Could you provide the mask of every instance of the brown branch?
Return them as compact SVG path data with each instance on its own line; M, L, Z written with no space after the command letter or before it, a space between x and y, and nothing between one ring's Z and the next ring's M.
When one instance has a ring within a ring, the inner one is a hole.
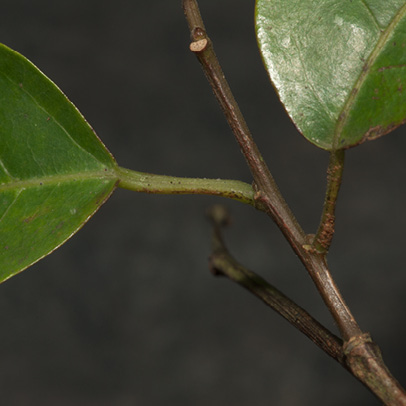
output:
M332 278L323 256L309 250L309 242L305 233L301 228L280 192L269 170L256 145L235 99L228 84L214 51L212 43L205 30L196 0L183 0L183 6L191 33L192 41L191 50L197 49L195 53L202 66L210 84L232 130L251 171L257 192L255 196L257 207L268 213L278 226L307 269L321 295L337 324L344 340L363 333L348 308Z
M196 0L183 0L183 7L190 29L192 42L189 49L194 52L202 66L205 74L219 103L226 118L245 157L254 179L255 183L259 190L273 190L279 194L277 186L253 138L225 77L214 50L213 45L205 30ZM289 217L294 218L291 212ZM285 210L289 210L287 206Z

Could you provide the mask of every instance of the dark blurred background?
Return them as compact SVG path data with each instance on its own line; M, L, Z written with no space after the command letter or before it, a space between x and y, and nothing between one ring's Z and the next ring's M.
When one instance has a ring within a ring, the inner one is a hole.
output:
M232 405L347 406L380 404L363 386L281 318L237 285L210 275L207 261L210 251L210 228L204 217L205 208L220 201L213 197L141 195L119 189L76 236L44 260L0 286L0 389L2 405L149 406L172 405ZM60 86L90 122L121 166L142 171L181 176L230 178L251 181L246 165L193 55L188 51L189 35L179 0L138 1L72 0L2 0L0 18L0 41L24 54ZM338 225L329 261L336 280L363 329L370 332L382 348L386 362L400 381L406 384L405 270L404 252L406 220L405 210L406 142L404 127L392 134L348 151L344 181L338 208ZM254 36L254 1L201 0L201 9L223 67L254 135L285 197L305 229L312 233L317 227L324 194L327 153L316 148L299 135L281 107L264 71ZM233 201L223 201L231 210L235 222L226 235L230 248L242 263L264 276L332 329L336 330L309 277L275 226L262 214Z

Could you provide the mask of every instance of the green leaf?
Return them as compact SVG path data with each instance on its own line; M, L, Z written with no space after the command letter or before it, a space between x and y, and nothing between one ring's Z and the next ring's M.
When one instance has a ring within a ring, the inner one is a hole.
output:
M310 141L321 148L332 150L350 147L385 134L406 121L406 2L402 0L256 0L256 27L259 46L267 70L285 108L300 132Z
M116 164L113 158L78 111L57 87L24 57L0 44L0 281L6 280L54 250L76 232L109 196L113 191L117 178L114 171Z

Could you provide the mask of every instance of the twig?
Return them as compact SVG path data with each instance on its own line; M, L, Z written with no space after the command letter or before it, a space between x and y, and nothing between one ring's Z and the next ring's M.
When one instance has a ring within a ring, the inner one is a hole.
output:
M328 252L335 230L335 209L339 191L341 184L343 172L345 151L342 149L340 150L335 150L330 152L330 158L327 173L327 187L323 211L319 227L313 242L313 248L319 253L324 254Z
M370 351L371 345L367 338L358 325L342 297L330 273L325 258L325 254L319 254L313 249L309 249L309 240L293 215L278 189L250 133L243 117L233 96L217 59L211 42L205 31L203 23L196 0L183 0L183 7L190 27L192 42L190 49L196 54L230 125L245 157L252 174L257 192L255 198L261 208L269 214L281 230L292 247L308 271L328 308L337 324L347 349L346 354L346 362L355 376L359 379L379 398L388 406L406 406L406 394L386 368L379 351ZM357 346L348 346L355 340Z
M219 204L209 209L208 216L211 221L213 226L212 247L212 254L210 258L210 264L212 271L215 275L222 275L227 277L248 290L288 321L292 325L304 334L314 343L326 353L346 368L345 357L343 351L343 344L342 340L333 334L316 320L306 311L261 277L255 273L247 269L235 260L229 252L224 242L221 231L221 227L228 224L228 214L225 208Z
M195 52L212 87L214 93L220 104L229 124L246 159L254 180L254 186L257 191L255 198L258 203L273 219L305 266L337 324L344 340L363 333L362 332L342 297L331 276L323 256L317 254L308 249L309 242L305 233L301 228L280 192L269 170L256 145L235 99L228 84L214 51L212 43L205 30L196 0L183 0L183 6L191 33L192 41L191 50Z

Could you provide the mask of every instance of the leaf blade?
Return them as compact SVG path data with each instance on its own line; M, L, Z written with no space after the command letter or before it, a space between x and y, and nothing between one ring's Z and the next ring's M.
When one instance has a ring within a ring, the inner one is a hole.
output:
M107 198L106 189L111 187L111 180L88 180L72 181L54 185L41 185L27 189L21 189L7 212L0 220L2 230L0 236L0 281L4 281L25 269L55 250L81 228ZM69 194L69 199L64 198Z
M116 164L114 159L79 112L54 83L50 80L23 56L0 44L0 283L26 268L57 248L83 226L114 190L117 179L115 172Z
M353 146L367 139L366 134L377 124L370 118L379 112L379 106L364 98L374 110L370 117L365 117L358 101L357 93L361 88L372 84L362 79L369 76L369 68L365 62L377 59L375 54L381 55L382 46L390 43L391 34L397 30L399 34L398 42L402 43L406 41L405 32L405 1L393 0L382 2L377 0L345 2L334 0L319 2L312 0L256 0L256 26L258 42L267 71L288 113L298 129L309 141L322 148L330 150ZM398 92L403 104L395 122L390 115L388 108L383 121L393 124L385 128L400 125L399 114L406 118L406 97L404 92ZM352 127L353 123L347 123L350 110L353 118L364 124L354 133ZM396 80L400 78L403 84L404 75L397 75ZM392 93L387 95L386 100L391 100Z

